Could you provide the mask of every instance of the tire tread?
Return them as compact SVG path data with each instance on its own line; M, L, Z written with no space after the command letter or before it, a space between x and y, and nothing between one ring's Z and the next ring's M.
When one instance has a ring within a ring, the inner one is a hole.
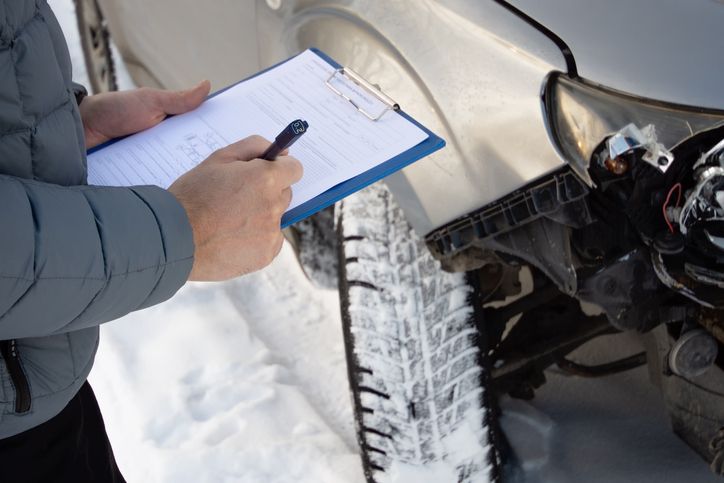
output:
M379 183L344 200L337 208L337 228L340 245L339 261L342 314L350 380L354 400L358 434L366 478L371 482L386 482L386 472L396 463L420 466L446 461L455 462L459 482L497 481L497 452L491 445L491 415L489 411L480 334L471 303L472 291L464 275L444 273L428 251L422 239L414 233L386 188ZM473 458L456 458L444 444L444 439L470 418L478 419L480 426L480 452Z

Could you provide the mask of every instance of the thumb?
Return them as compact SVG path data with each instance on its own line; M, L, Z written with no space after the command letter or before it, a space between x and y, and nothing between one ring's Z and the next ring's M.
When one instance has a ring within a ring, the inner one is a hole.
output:
M202 103L209 93L210 89L210 81L205 80L190 89L177 91L160 91L160 102L162 110L167 114L181 114L194 109Z

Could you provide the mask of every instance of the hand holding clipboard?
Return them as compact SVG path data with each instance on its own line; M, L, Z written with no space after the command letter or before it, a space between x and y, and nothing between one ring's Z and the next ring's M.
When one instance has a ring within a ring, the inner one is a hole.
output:
M443 147L445 142L402 111L396 103L349 69L345 69L319 50L307 50L294 57L214 94L194 111L167 119L153 128L88 153L89 183L118 186L152 184L166 188L182 174L195 166L215 150L256 133L271 139L292 119L303 117L314 129L306 130L303 137L295 136L291 154L302 162L305 174L301 181L293 185L293 201L282 219L282 226L288 226ZM139 167L138 152L144 152L144 165Z

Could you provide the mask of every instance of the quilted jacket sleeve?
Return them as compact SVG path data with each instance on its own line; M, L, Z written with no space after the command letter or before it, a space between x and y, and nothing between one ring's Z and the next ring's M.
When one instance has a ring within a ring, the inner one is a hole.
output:
M186 281L192 266L194 249L191 229L185 212L173 195L162 189L150 186L122 188L83 186L64 187L0 175L0 339L34 337L80 329L115 319L133 311L159 303L171 297Z

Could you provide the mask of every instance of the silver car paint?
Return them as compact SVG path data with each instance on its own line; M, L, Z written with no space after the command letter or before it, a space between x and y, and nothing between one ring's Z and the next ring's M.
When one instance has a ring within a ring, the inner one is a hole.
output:
M715 109L724 109L724 52L724 0L616 0L594 1L568 0L508 0L514 5L556 33L570 48L581 76L600 84L639 96L686 105Z
M134 77L176 88L210 76L218 87L315 45L378 85L401 104L402 108L449 141L446 149L387 179L414 228L422 234L495 200L563 164L548 139L539 96L545 79L551 70L565 70L565 60L556 45L538 31L494 2L474 0L398 0L390 1L360 0L293 0L191 2L127 0L101 0L112 31L125 57L137 66ZM250 46L258 47L258 52L250 52Z
M493 2L450 1L389 1L353 0L342 2L288 0L280 2L278 10L268 8L269 2L259 2L257 8L260 24L272 27L259 33L260 57L263 63L272 63L306 47L316 46L379 86L408 112L449 141L446 149L411 166L386 180L414 228L422 234L493 201L563 164L549 142L540 102L540 92L550 70L565 70L565 62L560 50L547 38L511 13ZM284 31L282 41L277 34Z
M255 73L262 67L258 58L256 17L255 12L256 0L211 0L204 2L193 0L98 0L108 22L111 35L122 56L127 68L138 85L162 87L173 89L188 88L203 79L210 79L214 89L218 89Z

